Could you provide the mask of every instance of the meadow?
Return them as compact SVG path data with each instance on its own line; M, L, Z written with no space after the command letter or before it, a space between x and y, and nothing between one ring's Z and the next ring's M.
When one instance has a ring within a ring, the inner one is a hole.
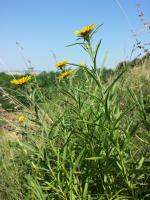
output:
M87 26L75 33L77 37L77 42L68 46L80 45L87 55L88 53L91 63L73 63L73 61L64 60L56 63L55 65L58 71L48 73L44 72L38 75L30 74L26 74L22 77L18 76L12 76L0 73L0 101L1 107L0 128L0 199L5 200L97 200L146 200L150 199L150 94L149 90L150 86L150 54L148 53L141 58L137 58L132 61L121 62L114 70L110 69L105 69L105 57L100 65L97 60L98 52L101 46L101 40L95 45L94 37L100 28L93 24L91 26Z

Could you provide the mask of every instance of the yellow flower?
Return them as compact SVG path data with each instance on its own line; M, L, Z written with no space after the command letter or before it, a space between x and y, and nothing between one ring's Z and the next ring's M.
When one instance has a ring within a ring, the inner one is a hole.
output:
M27 83L31 78L31 76L29 75L27 76L25 76L19 79L15 79L10 81L11 84L18 85L23 85Z
M69 70L64 72L63 72L59 75L58 79L60 80L64 80L63 79L73 75L74 73L74 71L73 70Z
M68 61L67 60L63 60L63 61L58 62L54 65L59 68L63 68L67 63L68 65Z
M20 115L18 119L19 123L24 123L25 121L25 116L24 115Z
M76 35L80 37L81 37L85 38L89 36L89 35L95 27L97 25L95 24L91 24L93 25L83 27L80 31L76 31L75 34Z
M86 67L86 65L84 61L81 61L80 64L81 67Z

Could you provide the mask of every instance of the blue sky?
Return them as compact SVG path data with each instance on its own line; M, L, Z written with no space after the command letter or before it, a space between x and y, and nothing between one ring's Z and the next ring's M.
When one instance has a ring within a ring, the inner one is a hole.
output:
M130 23L135 31L144 28L140 20L137 15L136 6L137 2L141 4L141 8L144 12L146 20L150 22L150 0L119 0L127 15L128 15L129 23L114 0L34 0L0 0L0 71L5 70L26 70L24 59L31 60L32 66L37 70L55 70L54 64L55 62L50 50L56 53L57 60L67 59L75 62L79 62L82 60L87 61L88 59L86 55L80 47L73 47L67 48L64 46L74 42L76 38L73 31L80 29L84 26L94 23L99 25L103 22L103 26L97 34L95 40L102 38L102 43L99 55L99 62L100 64L107 50L109 52L107 61L105 65L108 67L113 67L120 61L125 59L130 54L134 41L129 24ZM150 42L150 33L143 33L138 37L146 42ZM16 43L17 40L24 48L21 52L16 44Z

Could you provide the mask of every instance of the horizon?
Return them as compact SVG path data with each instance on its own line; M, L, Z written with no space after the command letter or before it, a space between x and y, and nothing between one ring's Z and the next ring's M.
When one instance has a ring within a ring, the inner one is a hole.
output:
M41 0L37 1L33 0L28 0L20 2L19 0L15 0L11 2L7 0L0 0L1 6L0 10L1 12L0 17L1 31L0 44L1 42L0 55L0 71L23 71L27 70L26 64L30 64L37 71L53 71L57 70L54 66L55 61L54 57L56 56L58 61L63 59L67 59L77 63L83 60L83 61L88 62L88 58L85 54L81 55L82 50L78 47L73 47L65 48L66 45L73 43L76 39L74 31L79 30L83 27L90 24L95 23L98 25L103 24L96 36L96 41L102 39L101 49L99 55L100 64L101 63L107 51L109 52L107 60L105 64L106 68L114 68L120 61L128 60L135 42L135 38L131 31L137 33L141 31L141 33L137 35L138 39L144 43L148 43L150 33L142 30L146 30L137 12L136 5L139 4L141 9L144 13L145 20L149 23L150 16L149 12L150 2L143 0L138 1L136 0L131 1L129 0L125 1L121 0L111 0L101 1L95 0L87 2L77 0L76 2L67 0L59 1L55 1ZM134 57L139 54L138 50L137 53Z

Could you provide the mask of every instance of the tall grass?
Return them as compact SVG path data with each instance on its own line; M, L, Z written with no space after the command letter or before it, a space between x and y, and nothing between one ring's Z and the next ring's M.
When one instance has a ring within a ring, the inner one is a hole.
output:
M101 41L94 47L92 42L98 29L93 29L85 38L85 35L78 38L79 42L72 45L80 45L90 57L92 65L68 63L60 74L67 70L67 66L70 65L76 66L75 74L71 77L65 78L57 83L57 90L51 99L39 88L36 81L36 77L33 78L32 82L24 86L24 96L28 99L29 103L28 108L23 107L23 110L26 120L18 129L18 140L10 142L9 148L2 145L7 151L3 150L0 168L3 173L0 185L2 194L4 199L20 199L43 200L51 199L62 200L84 200L97 199L101 200L138 199L142 200L150 198L150 162L149 158L150 152L150 117L145 105L145 97L142 92L142 89L137 92L127 84L124 84L124 79L128 72L125 70L121 72L108 83L104 83L103 78L103 69L97 63L97 56ZM8 155L14 151L13 156Z

